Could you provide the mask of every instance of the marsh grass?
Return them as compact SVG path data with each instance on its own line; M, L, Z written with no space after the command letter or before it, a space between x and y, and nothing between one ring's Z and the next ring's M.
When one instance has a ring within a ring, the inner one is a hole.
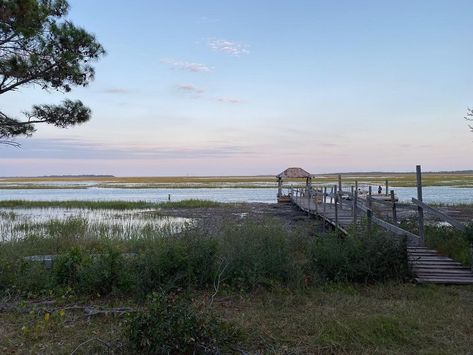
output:
M425 225L425 242L426 246L435 250L441 254L449 257L467 266L471 266L472 258L470 247L473 242L473 223L469 223L466 227L465 231L461 231L451 226L445 225ZM401 227L418 235L418 227L416 219L408 219L401 222Z
M6 188L22 188L28 184L44 188L44 183L65 182L71 183L92 182L94 186L107 187L123 187L130 188L134 184L142 188L151 187L173 188L171 187L182 188L189 187L194 188L203 187L207 188L216 187L277 187L275 176L215 176L213 177L92 177L73 177L5 178L1 179L0 189L4 183ZM383 185L387 178L391 186L404 187L416 187L416 178L415 173L366 172L368 173L348 173L342 174L344 182L352 184L355 180L363 184L369 184ZM447 173L423 172L423 186L448 186L473 187L473 172L453 172ZM316 176L317 183L326 184L332 184L337 182L337 174L325 174ZM297 183L297 180L290 180L287 182ZM66 184L61 188L69 188Z
M369 244L361 235L353 236L354 240L340 239L333 234L322 237L311 236L294 231L289 232L274 220L257 220L247 219L242 222L225 221L211 233L206 232L198 225L186 225L177 233L169 227L155 228L149 225L133 230L125 237L121 228L115 229L97 224L90 224L85 219L70 219L63 221L48 221L42 234L33 226L25 225L26 237L3 242L0 251L0 290L16 289L20 292L46 292L50 289L72 288L74 292L92 295L114 293L129 294L132 290L135 295L141 297L158 290L187 289L213 289L217 281L221 289L238 290L247 292L259 288L286 287L303 288L327 281L374 282L405 278L407 271L402 266L405 261L402 254L403 246L387 242L389 237L380 235ZM24 256L39 255L59 255L52 272L39 268L37 262L24 260ZM45 281L42 288L40 282L33 287L24 280L29 278ZM371 258L371 253L375 253L377 257ZM128 258L122 254L132 254Z
M70 209L74 208L79 209L105 209L116 210L139 209L179 208L198 208L221 207L226 205L222 203L208 200L192 199L186 200L154 203L145 201L125 201L121 200L113 201L81 201L77 200L63 201L39 201L17 200L4 200L0 201L0 208L61 208Z

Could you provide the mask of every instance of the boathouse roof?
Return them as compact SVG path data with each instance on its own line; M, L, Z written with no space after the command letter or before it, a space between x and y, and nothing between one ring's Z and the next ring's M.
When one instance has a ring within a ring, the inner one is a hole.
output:
M289 178L311 178L311 174L303 169L298 167L291 167L280 173L281 174L276 175L277 178L285 179Z

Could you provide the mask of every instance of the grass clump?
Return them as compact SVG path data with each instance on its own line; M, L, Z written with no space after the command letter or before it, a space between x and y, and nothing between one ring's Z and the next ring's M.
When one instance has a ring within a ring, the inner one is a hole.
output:
M227 347L238 339L239 333L235 327L219 319L207 311L198 310L191 302L189 298L172 294L154 293L150 296L147 308L131 317L126 326L126 336L130 347L134 352L142 354L217 354L224 350L229 350Z
M318 238L312 249L313 265L319 274L326 280L338 282L351 282L366 283L381 282L389 280L405 280L409 275L407 252L405 242L396 240L389 236L376 230L369 232L361 225L360 228L346 236L341 237L334 233Z
M119 238L112 232L87 234L92 226L82 221L49 222L46 234L28 234L25 238L4 242L0 251L0 291L13 290L40 292L69 289L77 294L94 295L122 294L143 297L153 292L181 289L194 290L235 290L247 292L260 288L269 289L283 287L301 289L324 281L370 283L405 279L408 275L406 246L383 234L374 231L370 236L360 227L357 232L341 239L334 234L312 236L297 230L288 231L280 224L273 220L257 220L247 219L241 222L224 222L218 227L208 230L196 225L188 225L176 234L142 229L143 236L136 232L128 238ZM44 268L41 263L27 260L23 257L40 254L55 256L52 272ZM45 280L43 286L31 280Z
M466 227L465 231L461 231L449 226L425 226L425 237L427 246L438 251L439 253L450 257L467 266L471 265L472 257L470 248L473 241L473 224L471 224Z
M39 201L17 200L6 200L0 201L0 208L65 208L70 209L74 208L81 209L103 209L116 210L139 209L175 208L207 208L224 206L224 203L209 200L195 199L187 199L187 200L163 202L135 201L123 201L119 200L113 201L82 201L78 200L60 201Z

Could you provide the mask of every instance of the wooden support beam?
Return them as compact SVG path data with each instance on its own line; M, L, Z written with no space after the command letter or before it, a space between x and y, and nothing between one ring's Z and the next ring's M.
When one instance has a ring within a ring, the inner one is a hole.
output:
M384 221L372 215L371 220L372 218L372 222L389 231L397 235L403 236L407 236L413 238L419 239L419 236L405 230L399 227ZM369 208L366 207L358 204L358 208L368 214Z
M370 184L369 189L369 190L367 198L367 204L368 208L367 210L368 228L368 233L371 233L372 225L372 187Z
M353 223L356 223L357 221L358 196L358 181L355 181L355 191L353 201Z
M422 207L418 205L418 221L419 235L421 239L421 242L424 243L425 241L425 237L424 216L423 209ZM421 166L417 164L416 169L416 173L417 195L417 200L421 202L422 202L422 183Z
M419 199L412 198L412 202L416 205L420 207L424 210L444 220L450 224L454 227L462 231L466 230L465 229L465 226L460 222L448 215L436 209L429 206L421 201L417 200Z
M338 204L337 187L338 186L334 185L335 202L334 206L335 208L335 226L338 230L339 225L338 222Z
M396 224L397 224L397 215L396 204L394 190L392 190L390 191L392 207L393 222Z

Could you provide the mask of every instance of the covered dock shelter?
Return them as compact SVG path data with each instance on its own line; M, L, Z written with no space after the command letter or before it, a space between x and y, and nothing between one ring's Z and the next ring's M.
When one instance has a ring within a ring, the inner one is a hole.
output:
M278 202L291 202L291 198L290 194L284 195L282 191L283 185L284 180L295 179L306 179L306 187L308 190L311 186L312 176L313 175L301 168L297 167L290 167L285 170L276 176L278 183L278 191L277 198Z

